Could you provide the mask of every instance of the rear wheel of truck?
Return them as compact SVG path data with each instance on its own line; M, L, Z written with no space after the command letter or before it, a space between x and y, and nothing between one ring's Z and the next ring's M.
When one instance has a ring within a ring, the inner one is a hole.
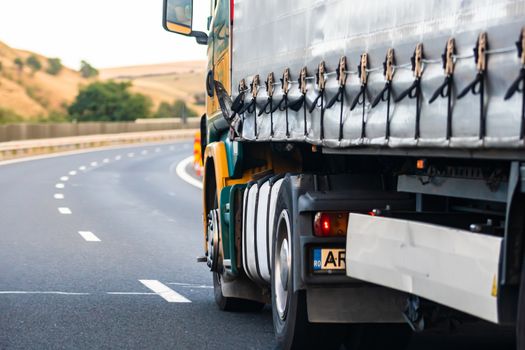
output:
M291 194L285 183L281 188L276 205L274 228L271 283L272 301L272 312L274 329L278 349L338 349L342 340L342 325L335 325L313 324L308 321L305 291L294 291L293 284L293 225L291 199Z

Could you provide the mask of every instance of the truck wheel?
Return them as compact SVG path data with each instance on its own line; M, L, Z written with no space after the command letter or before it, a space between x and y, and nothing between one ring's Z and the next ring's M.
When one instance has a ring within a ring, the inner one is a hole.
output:
M521 280L519 292L518 311L516 328L517 348L520 350L525 349L525 258L522 267Z
M251 312L260 311L266 304L255 301L244 299L228 297L225 297L222 292L222 279L223 277L220 272L212 271L213 275L214 296L216 304L217 304L220 310L238 312ZM210 213L218 208L218 199L215 190L213 205L210 209ZM214 257L217 261L218 271L222 271L222 258L219 253L218 256ZM215 222L214 225L220 225L220 222ZM219 244L223 244L222 243L219 237Z
M308 321L305 290L294 292L293 283L293 223L291 211L291 196L287 187L283 183L276 205L276 218L274 225L271 284L272 300L272 311L274 330L278 349L308 349L312 348L319 349L338 349L343 338L336 333L340 330L339 325L312 324Z
M213 271L213 279L214 293L215 301L218 306L220 310L234 312L256 312L261 311L265 304L263 303L251 300L237 298L227 297L224 296L221 289L222 277L219 273Z

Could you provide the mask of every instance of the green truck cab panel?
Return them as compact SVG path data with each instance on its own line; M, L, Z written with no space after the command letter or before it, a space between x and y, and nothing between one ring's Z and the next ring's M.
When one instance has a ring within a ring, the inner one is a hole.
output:
M221 227L223 251L224 255L222 259L231 261L231 268L228 272L234 276L238 276L237 262L237 258L235 246L235 226L236 221L235 214L238 210L237 206L239 203L242 207L242 201L236 200L236 195L241 195L241 198L246 185L242 184L243 185L235 185L226 187L222 189L221 194L220 212L221 214Z
M224 133L221 138L225 145L227 157L228 167L228 173L231 178L241 178L242 176L243 147L242 143L235 141L231 141L229 137L228 138L228 133Z

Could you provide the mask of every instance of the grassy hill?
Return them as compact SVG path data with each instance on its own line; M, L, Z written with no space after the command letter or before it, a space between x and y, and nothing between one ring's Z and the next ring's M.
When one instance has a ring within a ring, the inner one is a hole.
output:
M77 94L79 86L88 83L79 73L66 67L56 76L51 75L45 72L48 66L48 58L31 52L14 49L0 42L0 62L2 68L0 72L0 109L11 111L28 120L46 116L50 113L65 113L65 106L73 101ZM31 55L36 56L42 65L42 70L33 73L26 64L21 71L14 62L17 57L24 62Z
M205 108L201 101L204 99L204 86L206 67L206 61L190 61L186 62L182 62L137 66L112 68L100 70L100 79L126 80L132 82L133 86L132 90L147 95L151 97L156 107L163 101L168 102L172 102L177 99L185 101L189 107L195 110L199 115L204 113Z

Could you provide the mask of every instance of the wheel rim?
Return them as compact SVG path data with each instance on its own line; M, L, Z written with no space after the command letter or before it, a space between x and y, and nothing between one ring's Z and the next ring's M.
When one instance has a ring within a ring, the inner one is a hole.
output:
M277 228L277 240L275 262L275 268L274 272L275 276L275 303L278 314L281 320L285 320L287 315L289 288L291 265L291 251L290 247L291 237L289 216L287 211L283 210L280 215Z
M219 232L220 228L219 215L219 209L214 209L210 211L208 217L208 231L207 235L208 251L208 265L212 271L217 271L219 250Z

